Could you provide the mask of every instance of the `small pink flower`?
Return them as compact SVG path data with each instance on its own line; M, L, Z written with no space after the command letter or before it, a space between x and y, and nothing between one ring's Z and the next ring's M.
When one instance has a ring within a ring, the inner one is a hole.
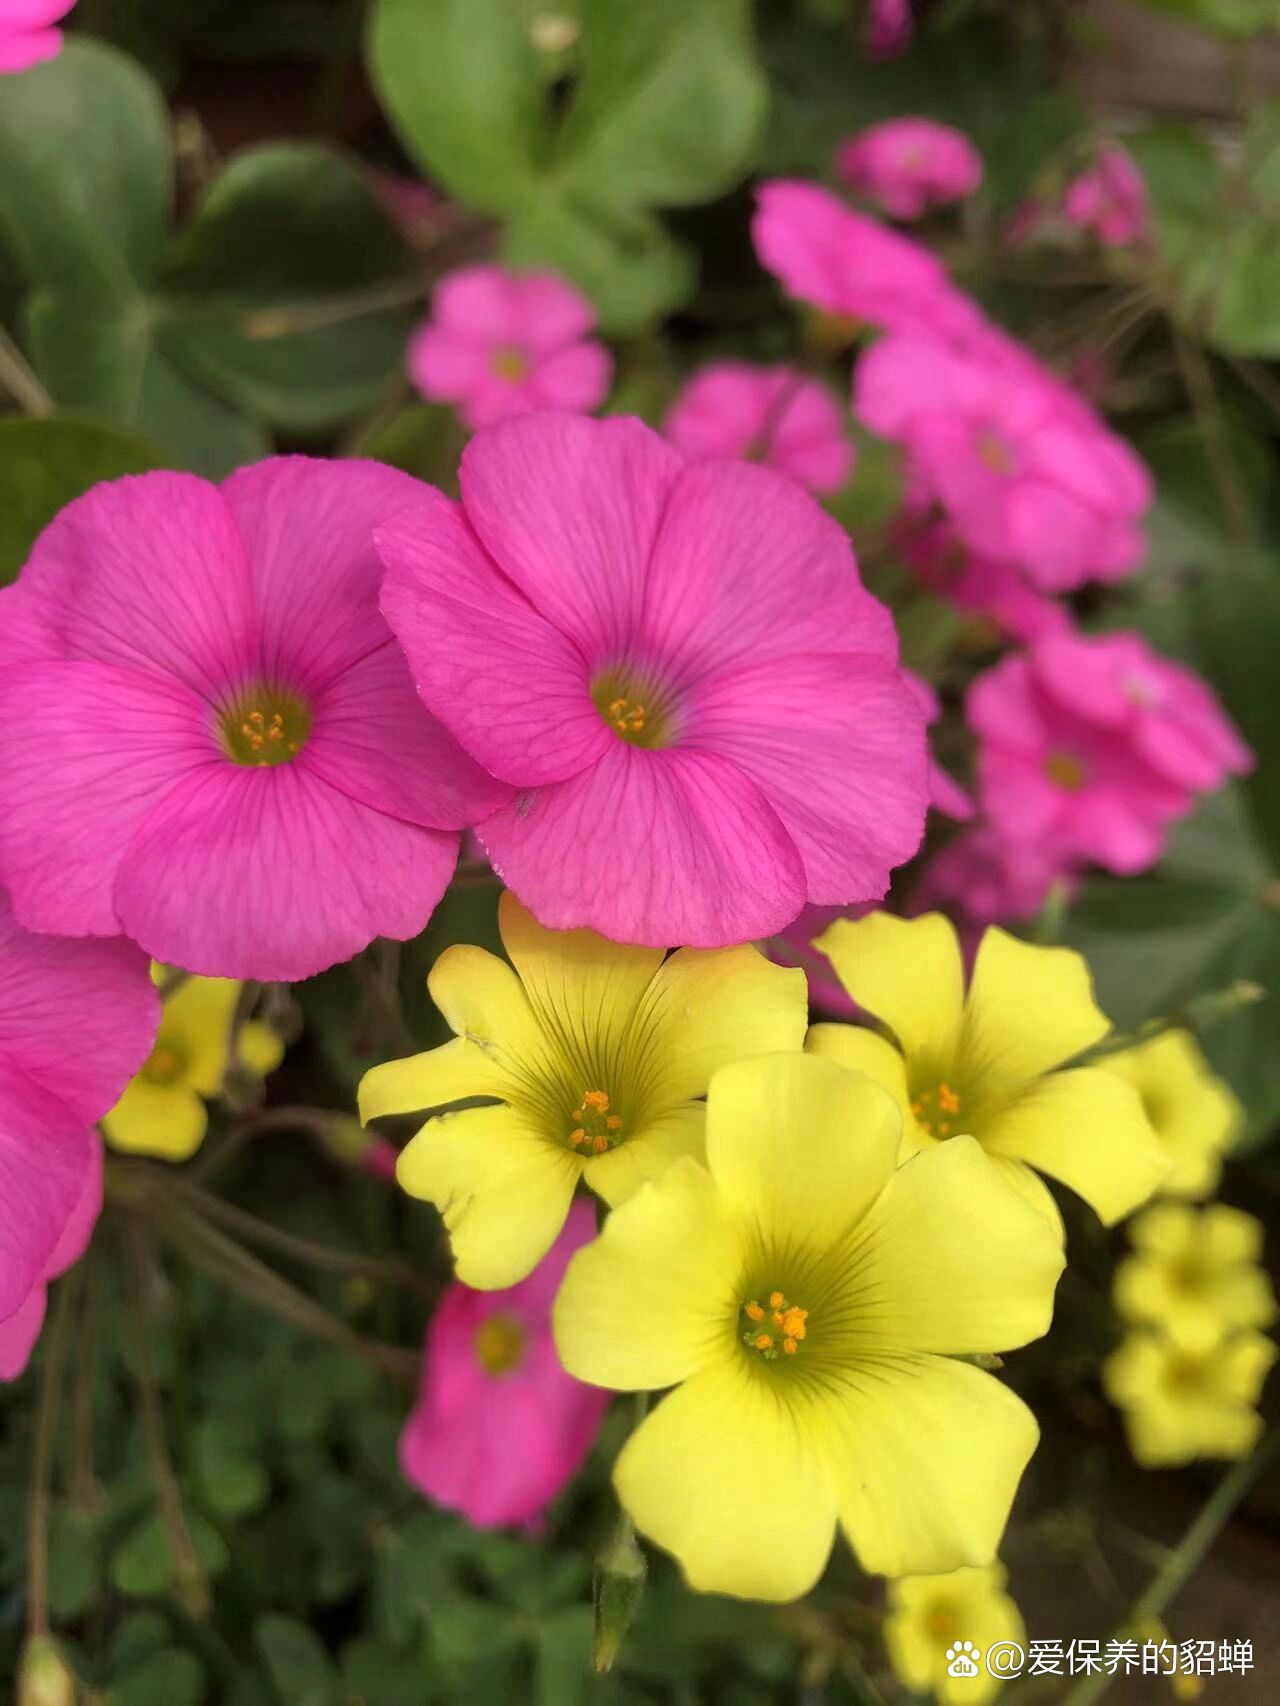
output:
M953 287L941 262L925 248L849 207L818 185L798 180L773 180L759 187L751 234L760 263L778 278L789 295L838 318L893 329L948 337L977 331L983 320L977 307Z
M36 64L55 58L63 48L63 32L53 26L73 9L76 0L0 0L0 74L21 72Z
M930 762L930 806L953 821L967 822L974 816L974 807L967 793L934 759ZM902 674L925 714L927 725L932 725L941 716L941 706L934 688L915 672L904 669Z
M387 566L382 605L409 658L422 697L480 764L521 793L476 827L495 870L546 927L588 926L617 941L716 947L767 936L787 925L806 901L841 905L883 896L893 867L913 855L921 836L927 788L922 714L898 669L892 618L862 587L847 536L795 483L759 466L719 461L690 463L640 422L543 414L509 422L476 436L461 459L461 508L437 494L378 529L377 542Z
M1065 191L1063 213L1068 222L1092 233L1104 246L1119 247L1142 241L1149 233L1150 213L1146 184L1130 153L1118 144L1108 143L1101 147L1092 165L1072 180Z
M67 507L41 535L17 585L0 596L8 664L0 673L0 877L24 926L65 935L130 935L155 959L201 974L269 980L302 979L361 950L376 935L407 939L421 931L452 875L462 827L510 794L468 759L418 701L405 661L376 605L381 569L372 544L374 525L428 489L379 463L276 458L236 473L219 488L186 474L154 473L99 486Z
M421 180L388 171L370 169L368 179L371 189L405 241L415 247L426 248L460 223L460 214L456 207Z
M518 274L490 264L462 268L441 280L434 293L431 318L413 335L407 356L413 385L429 400L456 404L467 426L475 430L521 413L544 408L589 413L606 398L613 366L606 348L588 337L596 322L590 301L552 273Z
M903 53L911 41L914 31L910 0L869 0L869 11L867 20L864 49L867 58L874 61L888 60Z
M22 1370L43 1318L44 1282L77 1261L88 1240L101 1203L103 1154L93 1123L109 1110L151 1049L159 1019L159 1001L144 954L122 941L69 940L31 934L15 921L7 895L0 889L0 1378L10 1379Z
M1091 579L1116 580L1136 568L1146 549L1139 520L1152 499L1152 480L1144 462L1079 398L1009 337L988 326L962 342L917 335L890 335L862 356L855 373L854 411L869 428L905 446L915 490L930 495L950 520L959 539L976 555L1015 565L1043 592L1062 592Z
M1062 605L1034 589L1027 578L1012 565L972 554L958 540L954 530L947 522L921 523L908 517L901 529L900 549L923 583L958 611L988 620L1007 635L1026 643L1071 627L1070 617Z
M874 125L843 142L836 155L836 171L848 187L875 200L886 213L899 220L914 220L931 210L971 195L983 180L982 157L967 136L952 127L921 116L906 116Z
M704 368L687 383L670 410L664 427L667 438L687 458L725 457L756 461L787 474L819 495L838 491L849 477L854 455L836 400L824 385L789 366L761 367L738 361L723 361Z
M533 1524L580 1469L596 1436L609 1401L609 1393L580 1383L564 1372L551 1335L551 1307L570 1257L595 1235L595 1219L589 1202L578 1198L556 1243L529 1277L510 1289L480 1292L454 1281L445 1292L428 1329L420 1394L400 1438L400 1464L405 1477L425 1495L480 1528Z
M1122 876L1148 869L1160 857L1168 824L1191 810L1194 794L1215 788L1251 766L1251 756L1207 686L1189 671L1154 654L1136 634L1112 634L1090 639L1069 635L1051 636L1022 655L1007 657L973 685L968 698L967 717L980 739L979 786L982 803L996 830L1012 843L1039 849L1065 861L1090 860Z
M1026 919L1040 913L1055 883L1063 883L1069 896L1079 888L1078 871L1061 861L1052 845L1028 845L1011 842L985 822L964 831L934 856L913 899L912 914L924 913L939 906L960 913L969 924L982 926Z

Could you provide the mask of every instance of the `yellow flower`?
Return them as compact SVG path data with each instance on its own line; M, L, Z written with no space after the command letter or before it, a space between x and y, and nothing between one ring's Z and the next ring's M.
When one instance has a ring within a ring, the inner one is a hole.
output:
M1259 1263L1263 1245L1262 1223L1242 1211L1217 1203L1201 1210L1173 1202L1157 1204L1136 1218L1128 1230L1135 1250L1116 1270L1114 1294L1118 1311L1130 1322L1157 1325L1175 1341L1191 1350L1205 1349L1235 1329L1267 1327L1276 1317L1276 1300L1269 1277Z
M1139 1046L1103 1060L1106 1070L1119 1073L1139 1091L1146 1114L1171 1161L1171 1169L1160 1185L1160 1195L1200 1200L1216 1191L1221 1172L1221 1159L1242 1122L1242 1109L1229 1087L1212 1073L1192 1035L1184 1030L1171 1030Z
M675 1387L634 1431L614 1467L615 1489L639 1530L677 1556L693 1588L773 1601L792 1600L810 1590L824 1568L839 1523L868 1572L929 1573L992 1563L1017 1483L1038 1439L1035 1418L1005 1386L964 1357L1023 1344L1046 1331L1063 1259L1058 1232L987 1164L975 1142L963 1138L897 1166L901 1121L892 1099L866 1076L813 1056L778 1054L725 1067L712 1080L707 1106L707 1166L685 1157L610 1215L600 1236L571 1261L553 1315L562 1364L579 1379L618 1391Z
M1001 1679L991 1675L983 1661L990 1647L1006 1641L1025 1645L1026 1632L1018 1607L1005 1590L1006 1573L1000 1565L963 1569L944 1575L912 1576L890 1583L884 1636L889 1657L895 1673L908 1689L924 1694L931 1691L941 1706L983 1706L1000 1692ZM949 1653L965 1640L980 1653L977 1676L965 1678L948 1675Z
M680 1155L703 1153L704 1096L712 1072L729 1061L770 1050L802 1050L807 1011L805 974L773 966L752 946L709 951L682 948L665 960L661 950L613 944L586 930L552 932L539 925L511 894L503 894L498 912L502 939L515 969L476 946L447 948L430 974L429 990L456 1039L427 1053L373 1068L359 1087L361 1119L431 1109L467 1098L487 1097L499 1104L440 1115L429 1120L401 1154L396 1176L407 1193L436 1203L450 1232L458 1277L477 1289L506 1288L528 1275L561 1229L579 1178L613 1206Z
M187 1160L199 1147L207 1130L208 1112L203 1099L220 1094L229 1063L232 1024L243 985L233 980L188 976L165 1001L153 1050L117 1103L101 1122L104 1134L114 1149L176 1161ZM238 1064L263 1077L276 1068L284 1054L282 1042L266 1024L250 1020L240 1026L237 1037ZM153 981L161 985L169 974L166 967L152 966Z
M1146 1468L1180 1465L1202 1457L1231 1459L1246 1456L1262 1433L1262 1418L1254 1408L1278 1351L1266 1336L1252 1331L1240 1332L1205 1349L1191 1351L1157 1332L1135 1331L1103 1365L1103 1383L1110 1400L1124 1411L1127 1436L1135 1459Z
M808 1048L868 1073L895 1096L904 1115L904 1158L961 1134L972 1135L1015 1187L1059 1224L1053 1199L1031 1168L1057 1178L1084 1198L1107 1224L1115 1221L1152 1195L1168 1165L1135 1091L1115 1074L1092 1067L1055 1070L1105 1035L1110 1023L1095 1004L1087 965L1079 955L1065 949L1030 946L993 927L985 931L967 993L959 943L953 926L937 913L909 921L879 911L859 921L838 920L814 944L829 957L846 991L893 1033L893 1042L869 1028L826 1023L812 1027Z

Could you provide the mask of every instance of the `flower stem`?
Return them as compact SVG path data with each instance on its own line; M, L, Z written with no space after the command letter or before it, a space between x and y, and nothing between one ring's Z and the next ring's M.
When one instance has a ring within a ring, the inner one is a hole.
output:
M48 1523L53 1455L58 1421L58 1403L65 1363L67 1330L79 1284L79 1272L74 1269L57 1287L53 1311L43 1342L27 1520L27 1627L29 1638L48 1635Z
M26 360L18 346L0 325L0 388L8 392L26 414L36 418L43 418L53 414L55 406L53 400Z
M1265 991L1257 984L1244 979L1222 988L1193 997L1181 1009L1147 1020L1132 1031L1114 1031L1064 1064L1064 1069L1094 1064L1098 1061L1144 1044L1171 1030L1186 1030L1198 1035L1265 997Z

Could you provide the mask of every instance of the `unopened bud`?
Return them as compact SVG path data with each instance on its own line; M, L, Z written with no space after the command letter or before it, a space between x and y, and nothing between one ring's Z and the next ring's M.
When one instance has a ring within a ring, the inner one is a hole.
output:
M611 1669L643 1597L647 1573L647 1560L637 1541L632 1521L624 1513L597 1559L593 1579L595 1630L593 1659L596 1671L601 1674Z
M46 1636L33 1636L27 1641L20 1660L17 1689L17 1706L75 1706L75 1681L53 1640Z

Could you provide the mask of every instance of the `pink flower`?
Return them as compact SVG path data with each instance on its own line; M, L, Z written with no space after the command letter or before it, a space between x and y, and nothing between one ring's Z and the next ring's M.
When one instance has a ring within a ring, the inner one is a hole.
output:
M896 57L905 51L913 35L914 27L911 11L911 0L869 0L869 13L867 21L864 50L868 60L881 61Z
M428 248L443 234L458 226L461 217L458 209L421 180L388 171L371 169L367 175L370 188L405 241L417 248Z
M965 790L935 761L930 761L930 805L943 815L956 821L967 822L975 815L973 805ZM936 692L930 684L914 672L904 669L902 674L925 715L927 724L932 725L941 716L941 707Z
M854 1018L859 1010L833 973L829 958L815 949L812 943L837 919L843 917L858 918L875 909L875 902L856 908L806 906L795 920L766 943L768 956L775 964L802 969L808 979L809 998L813 1006L825 1015L846 1018Z
M1149 232L1150 214L1146 185L1141 173L1129 152L1117 144L1109 143L1100 148L1092 166L1075 177L1065 190L1063 213L1068 222L1092 233L1106 246L1123 246L1143 240Z
M466 425L474 430L531 410L550 409L589 413L605 399L611 379L612 361L605 347L588 337L596 321L590 301L552 273L518 274L490 264L462 268L441 280L434 293L431 318L416 331L407 354L412 383L427 399L456 405Z
M480 1292L455 1281L447 1288L428 1329L420 1394L400 1438L400 1464L405 1477L435 1503L461 1513L477 1528L534 1523L582 1466L598 1431L609 1400L609 1393L580 1383L563 1371L551 1334L551 1307L570 1257L595 1235L595 1219L589 1202L578 1198L556 1243L529 1277L510 1289Z
M798 180L773 180L759 187L751 235L760 263L778 278L789 295L842 319L895 329L949 336L977 331L983 321L977 307L952 286L941 262L922 246L855 211L818 185Z
M922 116L906 116L874 125L844 142L836 154L836 171L850 189L873 198L889 216L903 220L916 220L929 210L964 198L978 189L983 173L982 157L967 136L955 129Z
M277 458L237 472L220 489L192 476L159 472L99 486L67 507L41 535L17 585L0 597L13 639L0 680L0 880L9 886L15 915L28 928L68 935L130 935L155 959L201 974L268 980L302 979L361 950L376 935L408 939L421 931L452 874L462 826L507 796L420 706L402 656L376 606L380 567L372 546L373 525L427 490L406 475L374 463Z
M1189 671L1154 654L1137 634L1112 634L1090 639L1064 634L1043 640L1024 655L1008 657L972 685L967 717L980 738L979 781L981 800L996 829L1010 842L1052 852L1061 860L1091 860L1123 876L1144 870L1159 858L1167 825L1191 810L1194 795L1248 770L1252 757L1206 685Z
M71 1265L84 1250L101 1202L102 1147L92 1124L110 1109L151 1048L158 1022L159 1000L145 956L130 944L33 936L15 920L7 895L0 892L0 1378L11 1378L22 1369L43 1317L44 1281Z
M617 941L716 947L770 935L794 918L806 900L833 905L882 897L892 867L911 856L920 841L927 788L922 714L896 665L896 638L889 613L862 588L847 536L797 485L766 468L730 462L689 463L641 422L540 414L480 433L462 456L460 508L437 494L377 530L387 570L382 607L405 649L422 697L476 759L521 794L476 827L496 872L549 928L588 926Z
M850 473L854 455L837 403L824 385L789 366L761 367L737 360L709 364L688 382L676 400L665 422L666 437L688 458L738 457L777 469L820 495L841 489Z
M1079 888L1078 872L1061 861L1053 845L1027 845L1009 841L989 824L978 824L956 837L931 860L918 891L913 896L912 915L931 911L940 905L951 911L959 911L968 922L981 926L1031 918L1041 911L1055 883L1065 883L1069 895Z
M21 72L36 64L53 59L60 53L63 43L63 32L53 26L74 8L75 0L0 0L0 74Z
M922 525L908 516L901 530L900 549L923 583L959 611L988 620L1004 633L1026 643L1072 626L1067 611L1054 600L1035 590L1024 575L1010 564L972 554L957 540L954 529L945 521Z
M977 555L1016 565L1043 592L1061 592L1091 579L1116 580L1136 567L1146 550L1140 520L1152 497L1152 482L1145 464L1086 404L1007 336L988 326L962 343L917 335L892 335L880 341L859 360L855 375L854 411L869 428L905 446L916 486L941 506L962 542Z

